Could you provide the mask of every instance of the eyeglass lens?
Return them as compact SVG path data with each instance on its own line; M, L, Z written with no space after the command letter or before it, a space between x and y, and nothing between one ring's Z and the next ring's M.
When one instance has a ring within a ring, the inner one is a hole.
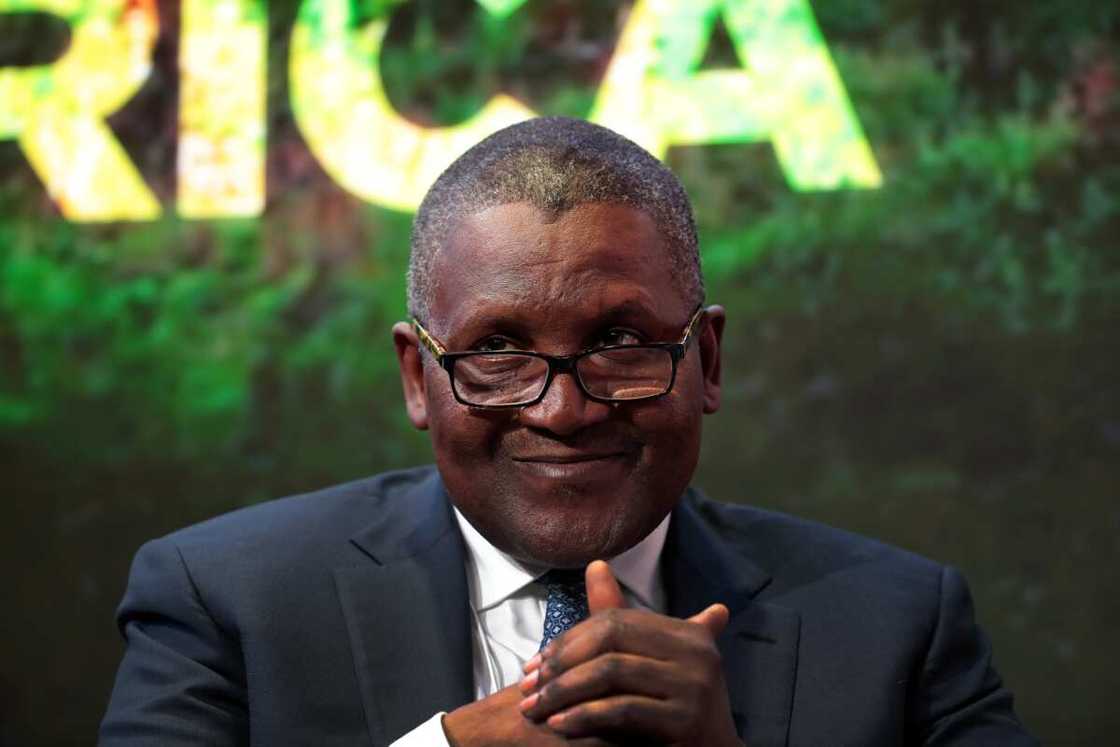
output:
M548 362L542 358L514 353L498 353L466 356L456 360L454 382L458 397L468 403L485 406L515 404L531 401L537 397L548 375Z
M457 394L462 401L481 406L513 405L530 402L539 397L548 380L548 362L545 358L513 352L464 356L456 361L454 380ZM673 358L668 350L657 348L616 348L590 353L577 359L576 372L587 393L599 398L617 400L633 400L664 394L669 388L673 374Z

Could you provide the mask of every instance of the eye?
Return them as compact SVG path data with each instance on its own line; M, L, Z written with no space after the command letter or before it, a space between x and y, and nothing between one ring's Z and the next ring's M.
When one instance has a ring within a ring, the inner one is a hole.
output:
M604 346L641 344L643 341L639 334L631 330L620 328L612 328L603 334L601 338L601 344Z
M497 335L493 335L481 340L471 347L472 350L486 352L494 352L519 349L516 344L507 338Z

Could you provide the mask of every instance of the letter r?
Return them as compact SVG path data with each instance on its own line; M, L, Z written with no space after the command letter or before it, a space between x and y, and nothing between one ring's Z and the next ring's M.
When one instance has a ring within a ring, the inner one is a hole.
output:
M104 119L133 96L148 76L159 23L154 0L0 0L0 13L43 12L59 16L71 24L71 44L60 59L51 64L24 68L0 68L0 139L14 138L66 218L85 221L140 220L156 218L162 209Z

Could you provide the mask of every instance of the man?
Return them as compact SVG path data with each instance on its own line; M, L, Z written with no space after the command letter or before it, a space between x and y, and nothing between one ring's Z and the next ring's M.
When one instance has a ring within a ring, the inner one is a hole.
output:
M956 571L872 541L774 513L715 503L688 487L698 459L702 416L719 408L723 308L705 305L691 208L679 183L657 160L626 139L583 121L554 118L529 121L494 134L457 160L433 186L415 218L409 276L410 323L393 327L408 416L430 434L437 466L386 475L236 512L148 543L138 553L118 619L128 645L101 733L103 744L514 745L614 744L733 745L1031 745L992 666L987 641L974 623L967 589Z

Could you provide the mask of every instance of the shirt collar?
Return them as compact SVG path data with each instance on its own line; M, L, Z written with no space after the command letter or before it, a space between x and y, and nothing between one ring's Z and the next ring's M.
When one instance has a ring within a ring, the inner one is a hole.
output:
M457 507L453 507L455 517L463 536L470 562L467 575L473 603L476 610L481 611L496 606L518 592L549 569L545 567L522 563L492 545L461 513ZM659 560L666 538L670 515L666 516L642 541L608 561L617 579L627 589L645 606L661 610L664 606L658 575Z
M655 610L665 610L665 602L659 575L659 561L665 542L671 514L667 514L661 522L641 541L626 551L608 561L615 576L644 606Z
M454 507L454 513L465 542L469 561L467 576L474 607L479 611L491 608L513 595L532 582L548 569L524 564L496 548Z

